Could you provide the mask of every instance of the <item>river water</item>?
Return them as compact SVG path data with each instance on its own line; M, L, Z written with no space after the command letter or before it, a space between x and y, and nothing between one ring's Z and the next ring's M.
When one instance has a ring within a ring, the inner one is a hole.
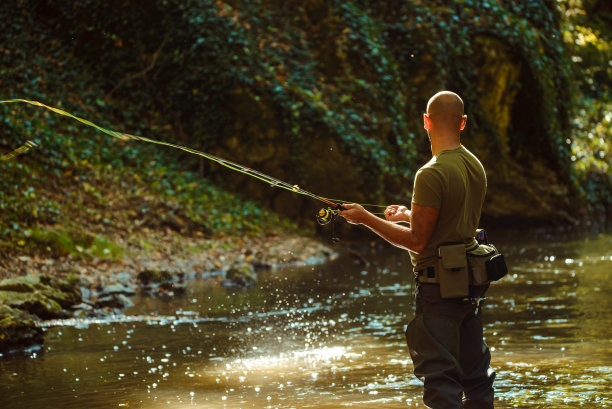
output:
M44 348L0 357L0 406L8 408L265 408L424 407L421 400L422 384L411 375L412 368L403 333L413 313L412 283L407 253L378 245L358 247L358 257L354 252L322 266L283 269L264 273L256 287L242 291L229 291L201 280L190 284L186 296L176 299L139 297L125 315L102 321L67 321L47 327ZM566 237L538 232L504 232L490 235L508 258L510 275L491 286L484 311L485 335L492 352L492 365L496 371L496 408L612 408L612 283L612 234Z

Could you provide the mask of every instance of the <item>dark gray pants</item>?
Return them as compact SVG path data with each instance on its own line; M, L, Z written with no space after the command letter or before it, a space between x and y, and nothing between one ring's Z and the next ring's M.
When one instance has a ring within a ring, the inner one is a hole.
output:
M417 289L416 314L406 330L406 338L413 362L415 375L424 382L424 393L423 400L427 407L435 409L493 409L493 382L496 374L490 369L490 351L483 339L482 321L479 312L476 316L474 303L458 300L445 300L440 297L438 286L433 284L419 284ZM487 287L471 287L472 297L483 297Z

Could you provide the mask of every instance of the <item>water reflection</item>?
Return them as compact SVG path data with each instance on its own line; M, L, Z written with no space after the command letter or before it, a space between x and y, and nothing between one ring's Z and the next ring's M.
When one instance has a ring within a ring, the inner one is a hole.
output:
M184 298L167 300L142 297L126 315L104 320L78 320L49 323L44 348L17 355L0 357L0 392L12 408L36 408L55 404L63 408L102 407L185 407L208 408L261 407L302 407L335 408L348 406L421 407L421 384L411 376L411 364L402 334L412 311L412 292L407 255L392 248L362 254L371 264L367 267L351 256L322 267L269 272L253 290L232 292L193 282ZM612 329L609 325L612 258L612 235L600 235L593 238L540 240L513 242L511 235L496 241L509 258L511 275L491 288L485 307L485 334L493 353L493 365L498 373L496 385L498 408L565 408L606 407L612 405Z

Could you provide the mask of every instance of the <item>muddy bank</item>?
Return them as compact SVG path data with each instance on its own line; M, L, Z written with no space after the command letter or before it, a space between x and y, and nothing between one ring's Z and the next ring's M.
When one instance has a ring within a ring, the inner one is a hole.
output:
M132 305L131 297L141 292L160 297L180 297L186 290L185 281L204 277L209 285L233 288L242 288L255 285L260 271L296 265L316 265L337 257L336 250L311 238L287 235L277 235L261 237L238 237L218 236L213 239L187 238L176 235L162 237L155 249L145 249L137 245L132 246L130 254L116 260L87 259L72 257L55 258L29 255L0 261L0 277L4 278L0 283L0 353L42 343L45 335L39 325L41 321L55 318L86 317L103 317L113 314L119 314L123 309Z

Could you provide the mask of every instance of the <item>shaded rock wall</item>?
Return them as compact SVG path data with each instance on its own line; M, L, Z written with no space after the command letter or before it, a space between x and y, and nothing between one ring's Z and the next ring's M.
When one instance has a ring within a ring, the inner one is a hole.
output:
M252 167L322 195L348 201L384 203L408 201L415 169L427 161L430 153L421 118L428 98L440 89L451 89L463 95L469 119L463 142L481 157L490 175L491 193L512 192L512 205L506 200L491 200L485 211L498 216L525 210L542 219L566 219L574 200L557 200L560 205L551 209L543 204L577 194L571 183L567 139L572 86L566 46L561 36L559 11L553 2L543 2L538 7L512 1L488 2L426 2L406 0L329 2L316 0L255 2L240 0L208 2L170 0L146 2L80 0L72 4L33 0L24 2L21 10L32 22L36 34L51 44L46 58L72 66L80 74L62 73L62 85L88 75L104 94L96 103L125 124L133 124L136 133L169 138ZM267 202L272 209L292 216L309 218L319 204L270 187L212 164L184 157L184 164L230 188ZM553 187L530 186L537 161L538 183L547 184L546 175L554 175ZM58 67L43 70L45 79L51 83Z

